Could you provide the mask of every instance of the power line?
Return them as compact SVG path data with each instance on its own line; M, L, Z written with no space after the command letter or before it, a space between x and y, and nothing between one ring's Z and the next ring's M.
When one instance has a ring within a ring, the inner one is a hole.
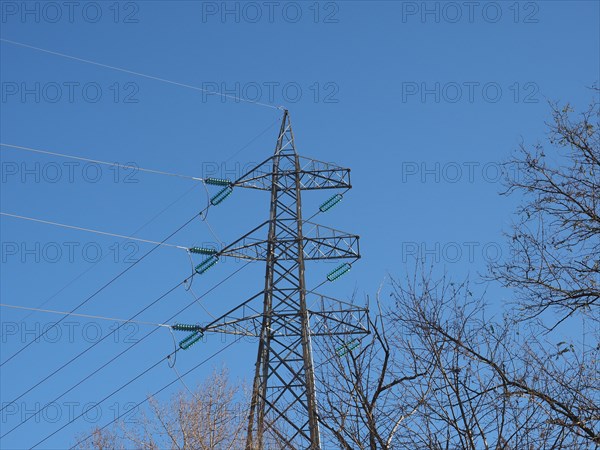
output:
M180 349L176 349L175 351L163 358L144 370L139 374L114 391L110 394L106 396L100 401L93 406L87 409L78 416L77 416L64 425L45 437L45 438L38 442L30 448L32 449L36 447L63 429L88 412L93 408L103 403L104 401L120 391L156 367L175 353Z
M84 305L102 291L142 261L159 247L160 245L155 245L155 246L114 277L76 306L70 313L77 311L80 307ZM47 328L34 339L28 343L10 357L0 364L1 367L11 360L31 345L37 340L45 335L48 331L52 329L62 322L62 321L70 315L65 315L50 327ZM161 241L161 244L165 242L185 227L195 219L197 216L196 214L181 226ZM205 208L208 209L210 205Z
M80 385L104 368L113 362L129 350L144 340L158 329L157 327L145 335L130 346L90 373L85 377L53 400L18 424L0 437L0 439L4 438L15 430L19 428L31 419L39 414L49 406ZM8 405L10 405L33 389L41 384L59 371L84 354L105 338L103 338L92 345L55 371L19 396ZM166 296L166 293L150 305L148 307L152 305L165 296ZM121 327L119 327L104 337L106 337L111 335ZM179 283L176 287L178 287L183 283ZM142 309L138 314L144 311ZM169 325L161 325L165 327Z
M145 335L142 339L131 346L117 355L80 381L65 392L62 393L59 397L55 399L43 408L38 413L45 409L48 405L53 403L84 382L96 373L97 373L105 367L112 363L115 360L127 351L134 347L135 345L143 340L151 334L155 332L159 328L155 328L155 329ZM235 272L208 291L201 296L202 297L206 295L211 291L241 270L245 267L250 264L251 260ZM189 304L166 321L168 321L175 317L196 302L199 298L195 298L193 302ZM30 417L9 431L7 434L11 432L25 423ZM323 281L317 286L313 289L308 292L312 292L317 289L327 281ZM182 283L186 281L185 279ZM57 430L57 432L61 430ZM64 425L67 426L68 424Z
M171 237L191 222L197 216L193 216L192 218L169 236L159 243L131 265L124 270L93 294L85 300L74 309L71 312L75 311L86 303L109 285L115 281L140 262L157 248L162 245ZM42 332L42 333L6 360L0 364L1 367L31 345L35 341L40 338L57 325L69 315L62 318L56 323ZM206 221L206 214L212 204L209 202L207 205L199 214L203 221ZM261 134L254 138L250 142L256 139ZM241 149L244 149L248 144ZM240 177L236 182L239 181Z
M87 158L78 156L44 150L4 143L0 143L0 146L8 148L26 151L41 154L56 156L68 159L71 159L89 162L113 167L117 167L125 169L132 170L176 177L194 180L197 181L203 181L203 178L196 177L174 173L152 169L143 168L136 165L130 165L115 163Z
M145 339L160 328L156 327L130 346L93 371L81 380L40 409L23 421L1 436L0 440L40 413L50 405L53 404L65 395L99 372ZM1 411L12 404L17 400L41 384L74 361L101 342L119 330L125 323L123 323L101 339L77 355L58 369L30 388L8 404L3 407ZM200 296L196 298L174 314L169 317L165 322L169 322L184 311L189 308L199 300L209 294L249 265L249 261L209 289ZM189 278L182 281L131 317L126 323L139 315L186 282ZM161 325L169 327L168 325Z
M45 300L41 302L38 306L39 309L58 295L84 275L95 268L97 264L109 255L104 255L100 261L96 262L73 279ZM194 185L187 190L180 196L156 214L132 233L134 235L151 223L176 203L191 192L199 183L194 183ZM273 127L278 122L279 118L274 120L270 125L248 141L228 158L224 161L227 162L244 150ZM201 214L201 218L209 227L209 231L211 230L206 218L206 212L209 211L205 209ZM29 317L31 312L23 317L23 320ZM210 197L207 191L207 205ZM216 240L221 240L215 236Z
M263 135L272 128L275 124L279 122L280 118L276 118L270 125L253 138L246 144L239 149L227 158L224 162L228 162L244 150L255 141L260 137Z
M0 438L4 437L22 425L33 417L37 415L47 407L55 402L107 366L142 341L155 332L159 328L154 328L140 339L98 368L93 371L73 386L53 400L45 405L45 406L10 430L2 436ZM250 262L248 262L226 277L203 294L198 298L181 309L166 320L167 322L171 320L194 304L198 300L213 291L250 264ZM176 354L179 349L175 349L167 358ZM112 393L109 397L120 390L128 384L128 383ZM177 287L186 281L184 279ZM64 426L63 427L55 431L56 432L60 431ZM107 396L100 403L108 398ZM70 425L68 422L65 426ZM49 435L46 439L50 437Z
M61 288L45 300L40 303L37 307L40 308L49 302L83 276L94 268L103 260L109 256L108 253L99 260L82 272ZM180 196L156 214L133 232L133 236L155 220L172 206L180 200L191 192L199 183L195 183L192 187L188 189ZM22 318L23 321L33 313L29 313Z
M0 38L0 41L11 44L57 56L105 68L162 82L173 85L190 89L197 91L203 92L209 95L215 95L248 103L275 109L282 110L283 106L276 106L269 104L251 100L239 96L235 96L212 91L195 86L166 79L134 71L89 60L42 48L11 40Z
M182 377L186 376L217 356L242 339L242 335L229 344L209 356L195 366L184 373ZM132 407L136 408L147 402L149 398L154 397L177 382L180 378L177 378L172 381ZM104 429L121 418L121 417L130 411L122 413L102 427L96 430L100 431ZM89 411L90 408L73 420L53 433L54 434L62 429L71 423L76 419L82 416ZM89 435L70 448L70 450L74 449L81 443L89 439L92 435ZM33 448L42 443L53 435L50 435L31 448ZM110 396L104 398L100 403L113 395L112 393ZM170 355L166 357L167 359L173 354L177 353L177 350Z
M73 362L120 329L124 324L132 321L133 319L190 279L195 275L193 273L192 276L185 279L145 307L108 334L104 336L89 347L75 356L70 360L18 396L0 409L0 412L46 381ZM1 306L5 306L22 309L35 310L63 314L66 315L48 329L50 329L57 325L68 316L72 315L105 319L111 320L105 317L97 316L74 314L75 311L92 297L90 297L70 312L64 312L45 310L41 310L37 308L31 308L0 304ZM243 266L203 295L202 296L206 295L248 265L250 261ZM45 334L47 330L17 352L4 362L4 364L14 357L34 342ZM139 340L136 343L104 365L96 371L92 373L92 375L113 361L125 352L137 344ZM196 302L200 298L195 298L195 300L166 321L168 321L179 314ZM185 224L169 236L165 240L172 236L188 224L196 217L194 216ZM162 243L156 243L152 250L144 255L138 262L158 247ZM12 429L7 433L0 437L1 438L5 436L23 424L25 422L21 422L18 426ZM91 374L68 391L68 392L91 376ZM148 333L145 337L153 333L157 328ZM101 289L102 289L115 280L113 279ZM126 272L124 270L119 276ZM96 291L95 295L101 291ZM164 326L163 324L153 324Z
M105 335L81 352L79 353L68 361L28 389L6 404L0 409L0 412L9 406L13 404L18 400L49 379L73 362L78 359L120 329L126 322L121 324L109 333ZM151 303L131 317L134 318L149 308L168 295L184 283L187 280L183 280L156 299ZM0 437L4 437L7 433ZM159 328L155 328L154 331Z
M180 375L176 368L175 370L177 378L148 397L136 404L133 408L136 408L147 402L149 397L153 397L159 394L164 390L176 383L179 380L191 394L195 395L183 381L182 378L188 375L199 367L243 338L245 336L239 336L239 337L222 349L213 354L197 365L186 372L182 375ZM124 385L110 394L69 422L30 448L34 448L48 439L72 423L80 417L84 416L88 411L97 406L131 383L129 382ZM203 297L209 293L218 286L227 280L252 262L253 261L249 261L232 274L220 282L215 286L200 296ZM97 431L103 430L118 420L124 415L128 413L128 410L115 418L99 429ZM165 359L169 359L173 356L181 349L177 348L165 358L161 359L160 363ZM76 443L71 449L73 449L83 442L89 439L92 435L89 435ZM316 367L318 368L332 360L336 356L334 355L322 362ZM192 302L182 310L172 316L169 320L175 317L193 304ZM311 292L323 285L326 281L323 281L308 292ZM47 404L46 407L61 398L59 397ZM141 376L141 374L133 379L133 381ZM37 415L41 410L33 414ZM151 333L157 330L155 328ZM143 340L147 335L142 338ZM146 372L145 370L142 375Z
M257 440L259 447L262 443L265 416L270 419L272 412L277 420L286 421L296 429L294 443L303 446L308 442L313 446L319 446L320 439L315 394L310 325L308 321L309 312L306 306L306 295L304 271L304 241L310 242L316 247L306 259L334 259L345 258L358 259L358 236L345 234L332 230L333 235L313 238L303 236L300 194L301 189L322 189L336 187L350 187L349 169L336 168L332 165L316 166L308 171L300 168L299 157L295 150L289 115L285 111L274 157L267 159L273 161L272 173L257 175L257 178L271 176L271 208L268 241L258 241L243 245L257 250L257 257L251 259L266 259L267 265L263 320L260 335L260 345L257 360L253 396L249 418L247 445L251 446ZM352 334L356 331L342 329L342 326L352 327L357 319L338 318L335 310L331 311L323 303L322 320L335 319L342 334ZM308 422L296 426L285 414L298 400L308 413ZM327 281L333 281L350 270L351 264L344 263L327 275ZM273 357L290 363L291 378L286 374L278 372L278 366L271 366ZM229 183L210 202L217 205L231 193L234 183ZM202 273L217 262L222 251L203 261L197 273ZM157 366L154 365L100 401L102 402ZM342 198L334 196L320 207L320 211L325 211ZM244 316L236 320L256 320L255 310L250 308L253 312L249 316L242 310ZM74 421L73 419L37 444L41 444ZM295 180L293 189L284 183L293 175ZM191 342L192 335L182 341L180 348L186 348L185 342ZM227 333L229 324L226 320L222 326L222 331ZM297 227L287 226L286 220L295 223ZM266 253L259 254L267 243ZM309 181L303 182L301 177L310 177ZM277 227L285 228L283 233L278 232ZM245 307L243 303L232 311ZM246 239L255 229L241 238ZM287 168L293 164L294 173ZM362 310L356 308L343 313ZM280 387L286 391L279 395ZM265 183L259 187L265 188L269 184ZM270 377L273 381L270 387L268 382ZM288 311L295 307L293 315ZM302 374L306 374L306 379L302 381ZM235 256L235 252L230 252L230 256Z
M187 247L155 241L124 235L106 232L93 229L86 228L55 222L25 216L2 212L0 212L0 215L29 221L51 225L59 227L92 233L102 235L120 238L140 242L152 244L159 246L163 246L181 249L188 251Z
M4 143L0 143L0 147L4 147L8 148L36 153L61 157L63 158L77 160L114 167L118 167L124 169L176 177L198 181L204 181L204 178L175 173L153 169L143 168L136 165L118 164L120 163L99 160L73 155L46 150ZM275 119L271 124L234 153L223 162L228 162L268 131L277 123L279 119Z
M0 303L0 307L5 307L7 308L24 310L54 314L69 315L74 317L78 317L102 320L120 322L133 323L145 325L150 325L160 327L170 327L169 325L157 323L142 321L136 321L129 319L125 319L108 317L95 315L72 313L61 311L52 310L21 306L8 304Z
M184 382L182 378L188 375L207 362L220 354L243 338L241 335L225 347L214 353L194 367L188 370L182 375L176 370L177 379L172 381L162 388L154 392L152 395L148 396L143 400L137 403L129 410L122 413L100 428L99 428L94 431L101 431L117 421L127 414L133 409L137 408L147 402L149 398L154 397L159 394L164 390L176 383L177 381L181 382L191 395L195 397L195 395ZM70 450L76 449L78 445L86 441L93 436L90 434L73 445ZM315 368L315 370L326 364L336 357L335 353L334 355L318 364ZM357 339L360 343L363 339L362 337ZM177 351L176 349L170 356L175 354ZM86 411L80 415L82 416L89 411Z

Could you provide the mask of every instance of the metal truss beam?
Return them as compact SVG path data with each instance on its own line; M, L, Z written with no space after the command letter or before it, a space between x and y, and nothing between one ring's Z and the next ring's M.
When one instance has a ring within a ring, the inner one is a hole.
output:
M300 450L320 450L321 446L313 362L312 338L323 336L338 336L343 343L347 336L360 336L368 333L367 309L308 290L305 285L305 263L314 260L356 260L360 257L358 236L303 220L302 213L301 192L305 190L350 188L350 170L328 163L301 157L296 153L289 112L285 110L274 154L238 179L226 185L225 189L240 187L270 191L270 218L226 247L211 254L210 258L229 257L266 262L264 289L216 319L198 328L204 333L225 333L258 338L258 348L247 430L246 450L264 450L270 448Z

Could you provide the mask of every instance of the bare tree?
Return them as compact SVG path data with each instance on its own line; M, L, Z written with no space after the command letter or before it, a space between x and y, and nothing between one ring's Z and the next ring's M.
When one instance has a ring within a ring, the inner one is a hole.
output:
M597 376L600 371L600 352L596 351L587 363L577 360L577 353L540 339L540 330L533 324L524 325L507 314L499 321L487 316L487 307L481 299L475 299L466 283L456 285L444 278L436 281L422 271L414 280L393 284L396 304L392 315L399 334L410 342L406 355L421 360L421 366L430 368L427 376L412 384L411 388L417 391L412 397L422 397L422 406L405 425L404 439L393 448L464 449L590 449L600 445L600 409Z
M524 318L536 317L552 309L560 315L554 325L578 312L586 313L594 320L600 320L600 115L599 102L595 99L586 111L576 117L570 104L561 107L552 104L552 121L549 126L548 147L539 144L530 149L522 144L518 153L506 165L508 189L506 193L522 193L526 200L519 212L520 218L510 236L513 259L492 267L492 278L517 291Z
M390 344L386 327L386 319L380 310L379 294L377 300L377 312L370 317L370 335L361 339L356 338L346 342L334 338L324 341L323 353L326 361L319 365L316 373L319 389L319 413L326 440L329 444L328 448L334 446L345 450L358 449L389 449L396 448L393 443L403 421L416 411L418 400L407 398L404 385L427 374L427 370L416 365L400 366L396 357L397 343Z
M207 450L211 449L236 450L244 447L245 418L247 411L246 405L239 400L240 388L230 384L226 371L216 372L193 391L181 390L172 397L170 401L162 403L152 397L149 401L149 411L141 413L141 417L137 418L134 423L120 423L112 429L93 430L91 436L81 447L98 450L128 448L155 450L168 448L179 449Z
M359 341L340 342L333 337L321 351L329 360L318 366L319 410L326 448L357 449L501 450L518 449L594 449L600 442L600 411L598 404L597 374L600 368L600 351L584 364L566 343L552 344L535 324L524 324L508 314L497 320L488 316L489 309L482 299L474 297L467 282L456 285L444 276L437 280L420 265L412 277L390 283L392 302L384 312L376 311L371 322L371 335Z
M596 100L574 121L572 108L552 105L552 123L548 125L552 155L540 145L529 151L524 145L508 165L508 193L523 192L525 201L518 211L519 220L510 237L513 258L492 268L492 278L516 293L516 306L499 319L488 318L490 310L482 299L473 298L467 282L457 285L446 279L434 280L429 272L418 266L413 278L392 282L394 305L372 323L373 336L354 351L334 360L320 380L325 389L320 407L324 426L342 448L380 449L590 449L600 446L600 328L586 335L592 345L571 340L557 341L541 319L554 317L554 326L569 318L600 320L600 134L598 126L599 104ZM328 354L336 354L337 347L331 346ZM574 326L585 326L580 320Z

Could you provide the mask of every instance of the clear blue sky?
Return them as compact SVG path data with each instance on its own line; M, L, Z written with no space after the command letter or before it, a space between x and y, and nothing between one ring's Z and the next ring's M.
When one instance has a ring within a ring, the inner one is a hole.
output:
M533 143L544 140L549 100L568 101L585 108L592 94L586 88L599 80L599 2L480 2L471 9L460 2L370 2L280 3L271 8L263 3L229 3L225 12L221 2L79 2L70 9L61 3L25 2L2 2L1 38L193 86L221 90L289 108L299 153L352 168L353 189L341 204L318 221L360 235L363 258L348 275L322 291L339 298L372 296L387 273L400 277L410 269L414 254L423 251L456 278L485 271L487 260L506 248L501 233L508 228L518 199L501 197L496 169L522 141ZM199 91L1 42L1 142L195 176L234 177L244 167L267 157L273 152L280 113L276 109L203 95ZM145 239L162 240L206 205L206 192L189 180L106 168L2 147L1 211L126 235L134 234ZM148 245L2 217L2 303L64 311L70 310L152 247ZM0 442L2 449L28 448L171 351L174 345L168 330L162 328ZM53 331L0 368L2 407L115 327L115 322L69 317ZM176 248L160 248L77 312L126 319L186 277L191 270L187 255ZM141 323L105 340L58 374L1 412L2 434L154 328ZM46 442L40 448L64 448L73 442L73 435L110 421L115 414L174 379L175 372L164 363ZM239 190L208 215L210 224L221 241L229 242L267 218L269 198L266 193ZM0 361L4 361L60 316L0 308L2 333ZM245 269L202 301L210 314L217 314L261 290L264 268L258 264ZM230 368L233 380L251 379L256 343L236 344L185 379L191 386L222 364ZM194 299L181 287L137 318L159 324ZM183 372L226 344L215 335L178 356L177 369ZM206 225L197 220L168 242L187 246L216 241ZM220 264L194 282L193 290L200 294L242 266L232 261ZM202 322L210 317L197 303L177 319L183 322ZM329 193L308 192L305 215L310 215ZM316 285L333 265L310 266L309 285ZM491 286L489 301L501 308L506 295ZM182 388L178 382L160 397Z

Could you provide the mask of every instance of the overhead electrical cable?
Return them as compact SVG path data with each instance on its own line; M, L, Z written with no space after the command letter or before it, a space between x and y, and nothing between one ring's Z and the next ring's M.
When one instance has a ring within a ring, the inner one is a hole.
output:
M197 217L197 213L187 221L164 239L158 244L154 246L147 252L103 285L92 294L86 298L70 311L71 313L76 311L109 286L124 275L151 254L169 239L191 223ZM42 337L47 334L47 332L55 327L70 315L65 315L50 327L44 329L36 338L32 340L0 364L0 368L10 361Z
M11 401L4 404L0 411L0 412L9 406L13 405L18 400L34 389L39 386L78 359L99 344L112 335L129 321L119 324L115 329L108 333L88 347L73 357L68 361L23 392ZM140 314L145 311L172 292L184 283L184 280L173 287L136 313L131 317L134 318ZM4 433L6 434L0 437L1 438L9 433ZM154 331L159 328L155 328Z
M237 96L226 94L171 80L146 74L115 66L113 66L82 58L26 44L21 42L0 38L0 41L10 44L50 54L72 60L129 74L182 87L193 90L203 92L209 95L214 95L235 100L237 102L243 102L257 105L273 109L282 110L283 107L252 100Z
M26 310L30 311L54 314L67 315L71 315L69 316L109 321L134 323L144 325L150 325L160 327L169 327L169 325L165 324L156 323L143 321L134 321L136 320L118 318L101 316L97 315L84 314L72 313L68 312L45 309L0 303L0 307L4 307L14 309Z
M41 154L56 156L64 158L77 160L114 167L118 167L124 169L150 173L182 178L198 181L203 181L203 178L196 177L152 169L143 168L136 165L120 164L121 163L103 161L89 158L44 150L4 143L0 143L1 147L9 148Z
M2 212L0 212L0 215L28 221L46 224L69 229L102 235L120 238L140 242L152 244L160 246L170 247L186 250L189 248L183 246L139 238L136 237L118 234L87 228L39 219L25 216Z
M242 335L221 349L215 352L190 369L183 373L182 377L185 377L235 344L242 339ZM143 400L134 405L132 409L137 408L149 400L149 398L154 397L177 382L180 378L176 378ZM55 431L52 435L48 436L33 446L33 448L42 443L50 437L60 431L74 421L88 412L88 409L77 417L73 419L58 430ZM127 411L122 413L105 425L96 431L100 431L114 423L130 411ZM91 435L81 440L69 449L71 450L77 448L77 446L91 437ZM177 350L170 355L160 361L161 363L164 359L168 359L173 354L177 352ZM116 393L116 392L104 398L100 403Z
M94 269L103 259L108 257L110 255L106 254L98 261L93 264L70 281L49 297L39 303L37 307L41 308L70 286L84 275ZM180 196L157 213L133 232L133 236L139 232L179 201L190 193L197 186L199 182L196 182ZM248 141L228 158L224 161L227 162L244 150L269 130L277 123L279 119L275 119L270 125ZM206 218L208 209L205 209L200 215L201 219L207 223ZM34 312L30 312L24 316L22 320L27 319ZM209 204L210 197L207 192L207 204Z
M181 348L176 348L174 351L154 365L147 369L119 388L92 406L96 407L116 393L118 392L142 376L148 371L152 369L165 360L167 360L176 355ZM34 448L48 439L76 420L80 417L84 416L87 411L84 412L46 437L30 448ZM201 363L197 366L184 373L181 377L177 372L177 378L161 389L153 394L151 396L155 396L163 390L175 383L198 367L204 363ZM220 282L219 285L228 280L232 276L251 263L253 261L249 261L242 266L242 267L225 279ZM186 309L190 307L194 302L193 302L172 316L167 321L171 320ZM241 335L228 345L225 349L242 339L246 335ZM118 416L113 420L100 429L101 430L118 420L121 416ZM323 281L308 292L312 292L321 286L327 281ZM74 448L81 443L89 438L89 436L75 444L72 448ZM133 406L136 408L147 401L146 399ZM202 295L204 296L218 286L218 284ZM147 334L151 334L159 328L156 328ZM217 355L213 355L207 359L210 359ZM57 399L53 400L54 403ZM53 402L50 402L47 406Z
M170 289L134 315L124 323L120 325L74 357L69 361L20 395L12 401L5 405L2 409L9 406L35 388L47 380L101 342L118 331L124 325L145 311L172 292L187 281L187 278ZM159 327L157 326L127 348L93 371L81 380L31 415L0 437L3 438L21 426L29 420L39 414L49 406L56 403L62 397L77 387L130 350L145 339L154 333ZM165 322L169 322L177 316L189 308L199 300L209 294L249 265L249 261L220 281L214 285L200 296L196 298L167 319ZM170 328L170 325L162 325Z
M61 293L84 275L96 267L101 261L110 256L110 253L105 253L99 260L95 262L86 269L80 273L57 291L37 305L37 308L41 308ZM132 235L136 234L159 217L161 215L176 203L191 192L199 183L195 183L192 187L188 189L180 196L135 230ZM24 316L21 320L24 320L31 316L34 312L32 311Z

